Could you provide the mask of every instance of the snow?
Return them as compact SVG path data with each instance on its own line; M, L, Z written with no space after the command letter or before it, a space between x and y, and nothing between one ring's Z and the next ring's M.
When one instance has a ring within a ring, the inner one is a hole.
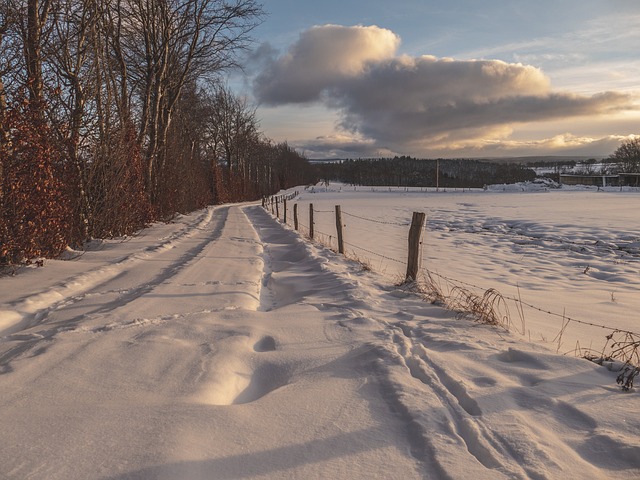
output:
M640 402L637 389L624 393L615 383L617 373L558 350L553 339L562 321L525 307L526 334L474 323L393 284L402 277L410 212L425 211L428 216L423 255L424 266L443 275L512 295L516 284L524 301L583 320L637 332L640 233L637 227L637 192L549 191L540 193L491 191L428 192L334 186L305 191L297 200L304 225L309 202L315 204L317 230L334 237L333 205L342 205L346 242L363 248L354 253L374 271L307 240L254 204L216 206L151 227L131 238L96 243L89 250L0 278L0 478L15 479L448 478L633 478L640 475ZM601 342L604 331L574 321L564 333L565 342Z
M455 285L478 287L477 292L494 288L507 297L520 298L523 302L557 314L551 315L524 307L525 334L537 341L551 341L561 329L564 317L619 329L640 332L640 294L640 231L637 220L640 209L640 195L637 189L599 191L595 188L574 187L569 189L540 191L537 184L517 184L503 190L502 186L494 186L485 191L424 192L420 189L333 186L304 193L299 202L300 211L307 212L309 202L322 213L314 215L316 231L327 233L322 240L335 244L333 205L341 204L345 226L344 237L355 257L368 263L391 281L401 279L405 273L408 226L413 211L427 212L427 223L423 241L423 267L453 281L440 280L444 290ZM601 348L610 330L571 322L563 334L561 351L575 350L577 341L583 347ZM510 305L510 312L515 324L520 324L515 303ZM374 219L388 224L378 224L364 219Z

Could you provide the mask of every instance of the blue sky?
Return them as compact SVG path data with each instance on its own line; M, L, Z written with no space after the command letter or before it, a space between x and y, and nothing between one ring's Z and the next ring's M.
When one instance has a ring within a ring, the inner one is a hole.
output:
M270 0L263 3L268 15L255 33L257 52L247 63L243 92L259 105L257 112L266 135L277 141L287 141L311 158L351 157L407 154L422 157L553 155L607 156L623 139L640 132L640 2L635 0L441 1L339 1L307 2L287 0Z

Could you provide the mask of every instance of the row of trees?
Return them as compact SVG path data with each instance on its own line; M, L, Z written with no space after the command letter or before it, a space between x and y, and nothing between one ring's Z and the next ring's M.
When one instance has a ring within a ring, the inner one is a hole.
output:
M403 156L394 158L346 160L341 162L327 163L321 165L320 175L324 179L344 182L355 185L436 186L453 188L458 187L482 187L487 184L498 183L512 183L534 179L536 175L534 171L524 166L517 164L496 163L487 161L463 159L443 159L431 160L419 159Z
M319 164L319 176L328 181L339 181L355 185L400 186L436 186L453 188L458 187L481 187L488 184L513 183L533 180L537 175L532 167L546 167L553 166L556 170L556 174L566 172L591 174L640 173L640 137L635 137L621 143L614 153L604 160L590 159L579 163L574 160L550 162L544 159L527 163L516 162L510 163L485 160L459 159L417 159L405 156L391 158L346 160Z
M254 199L292 185L312 181L313 172L307 161L285 144L274 144L260 132L254 109L220 82L223 72L238 64L239 54L251 43L250 32L259 24L264 12L255 0L0 0L0 263L13 263L37 256L54 256L68 245L80 244L90 238L129 234L150 221L218 202Z

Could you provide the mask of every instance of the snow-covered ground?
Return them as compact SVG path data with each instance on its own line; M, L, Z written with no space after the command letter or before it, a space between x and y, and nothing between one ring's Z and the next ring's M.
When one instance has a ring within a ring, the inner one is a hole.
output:
M612 188L605 192L596 188L564 187L558 191L539 184L493 186L487 191L472 190L442 191L398 188L331 186L307 190L298 201L304 232L308 221L308 204L313 202L315 230L326 234L317 238L336 247L336 236L334 207L341 204L347 253L369 264L374 270L387 276L390 281L401 279L406 271L407 239L412 211L426 212L427 220L423 240L423 265L446 292L457 285L469 288L479 294L492 287L506 297L515 298L538 309L524 305L524 332L532 340L552 343L569 318L559 343L553 346L563 352L574 351L577 346L601 350L611 330L578 323L583 322L640 333L640 190ZM509 313L515 327L523 331L523 325L514 302L509 302Z
M372 273L317 244L311 244L256 205L215 206L148 229L133 238L96 243L84 254L21 270L17 276L0 278L0 478L19 479L443 478L461 479L534 478L632 479L640 475L640 400L637 389L624 394L615 383L616 373L569 355L557 355L555 344L541 342L537 330L545 320L526 310L527 335L480 325L431 304L392 284L403 274L408 216L414 210L429 213L423 255L425 266L444 275L504 291L518 283L523 299L582 319L633 330L638 309L638 194L591 192L525 193L348 191L344 188L304 192L298 202L302 213L306 202L315 203L317 229L333 236L331 211L336 203L343 207L346 242L369 250ZM575 336L590 335L578 324L569 327Z

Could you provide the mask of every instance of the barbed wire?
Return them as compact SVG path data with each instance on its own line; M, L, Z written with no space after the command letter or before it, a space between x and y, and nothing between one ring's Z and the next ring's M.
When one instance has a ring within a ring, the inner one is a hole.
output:
M434 276L438 277L450 283L455 284L463 285L467 287L471 287L482 291L486 291L487 289L483 287L467 282L455 279L438 273L433 271L426 268L421 269L428 274Z
M625 333L640 337L640 333L627 330L586 321L567 316L566 314L560 314L526 302L519 298L508 295L502 295L503 298L515 302L533 309L542 313L561 318L564 320L611 331ZM483 291L487 291L488 289L471 283L449 277L427 269L423 269L423 271L430 275L440 278L454 285L461 285L474 288Z
M406 222L402 223L385 221L369 218L362 216L361 216L344 211L340 212L347 216L371 222L373 223L389 225L402 226L408 226L411 224Z
M350 246L350 247L358 249L370 254L384 259L390 261L406 266L406 263L379 253L372 251L360 246L355 245L345 241L343 241L344 244Z
M343 240L344 245L346 245L352 248L360 250L372 255L376 256L380 258L406 266L406 263L398 260L394 258L384 255L354 244L348 242ZM327 237L330 244L334 237L335 236L314 229L314 238L316 241L315 234L321 235ZM304 224L299 222L298 226L303 228L309 231L309 227Z

